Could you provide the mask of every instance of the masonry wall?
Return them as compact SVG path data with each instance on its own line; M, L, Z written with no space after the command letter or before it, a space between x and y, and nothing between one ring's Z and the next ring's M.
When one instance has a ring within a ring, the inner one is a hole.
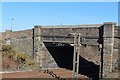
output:
M86 35L90 36L88 35L95 36L99 36L99 29L97 29L101 26L95 27L88 27L90 28L84 27L82 29L80 25L78 28L73 28L75 27L71 28L67 27L68 28L58 28L60 27L56 28L52 28L48 27L50 28L44 28L43 26L42 33L44 35L49 35L47 36L52 35L66 35L66 36L71 33L81 33L81 35Z
M33 40L34 44L33 42L34 49L33 47L34 54L33 52L34 56L34 59L37 60L35 61L39 63L41 68L58 68L58 66L54 59L53 58L51 54L50 56L50 54L46 47L41 39L42 32L42 28L37 26L35 26L33 30Z
M33 31L31 30L26 30L22 31L16 31L12 33L11 45L21 51L21 52L29 54L32 58L33 56L33 40L32 35L33 37Z
M67 36L71 33L81 33L81 36L88 36L86 37L82 37L81 40L82 43L86 43L84 44L82 44L81 49L80 55L89 61L91 61L98 65L101 65L101 55L104 54L103 57L103 74L105 74L107 75L102 75L105 76L105 77L109 75L110 71L111 57L110 59L111 52L109 53L108 51L112 49L113 49L113 57L112 68L113 72L117 67L118 55L118 44L119 38L117 38L118 36L118 32L117 32L118 27L116 26L112 26L114 27L114 31L113 33L111 32L112 28L112 27L110 26L114 24L109 23L110 25L105 26L105 24L91 25L80 25L56 26L36 26L32 29L20 31L14 31L8 30L5 32L1 32L2 38L0 38L0 41L5 44L9 44L16 48L17 49L25 53L26 53L32 57L39 63L40 63L40 67L45 68L55 68L59 67L52 56L51 55L42 41L49 40L47 41L52 40L54 39L48 36L57 36L55 35L63 36ZM112 39L108 36L106 34L113 34L114 33L114 42L113 46L108 45L109 43L113 43L111 41ZM68 40L65 38L56 38L56 40L63 41ZM40 35L46 35L49 37L43 37ZM100 48L100 44L102 45L103 53L102 50ZM105 38L105 34L106 36L109 38ZM107 74L106 73L107 71Z
M42 35L52 36L56 35L55 36L59 35L57 36L67 36L71 33L81 33L82 36L89 36L91 37L89 38L84 38L81 40L83 43L98 44L98 45L88 45L90 44L83 45L81 46L81 50L80 55L87 59L87 60L95 62L97 64L99 64L99 44L97 41L98 41L99 35L99 27L103 26L101 25L92 25L94 26L90 25L91 26L87 25L83 25L85 26L80 27L82 26L77 26L77 29L76 27L69 28L70 27L72 26L66 27L68 28L65 28L63 28L65 27L61 28L57 26L51 28L49 27L42 28ZM50 41L54 39L49 37L45 38L43 36L43 40L47 40ZM64 41L62 40L66 41L67 40L66 38L64 39L59 38L59 41ZM90 36L98 37L98 38L93 38Z

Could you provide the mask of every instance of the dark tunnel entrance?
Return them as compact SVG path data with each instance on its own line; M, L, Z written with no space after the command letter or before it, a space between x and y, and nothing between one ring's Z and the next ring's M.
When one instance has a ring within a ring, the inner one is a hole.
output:
M56 62L60 68L65 68L71 70L73 69L73 55L74 47L69 45L58 45L51 43L44 43L46 46L48 50ZM96 79L98 80L99 78L99 65L97 65L92 62L91 62L80 56L79 63L79 72L80 74L88 76L89 78Z

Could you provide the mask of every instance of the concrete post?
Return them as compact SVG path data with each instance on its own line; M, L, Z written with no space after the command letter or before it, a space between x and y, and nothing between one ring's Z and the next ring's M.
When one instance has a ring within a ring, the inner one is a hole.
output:
M34 56L33 56L35 61L39 63L41 68L42 66L42 60L41 55L42 57L42 51L41 53L42 49L41 51L42 46L41 41L42 43L41 39L41 35L42 31L41 26L34 26L34 27L33 31L34 29L33 34L34 32L33 36L34 35L33 39L34 45L33 43L34 47L33 46L34 54L33 52Z
M76 79L76 55L77 49L76 51L77 45L76 47L77 43L77 34L74 34L74 47L73 60L73 80L74 80L75 77Z
M79 63L80 49L80 45L81 47L80 40L80 32L79 34L75 33L74 36L74 48L73 61L73 80L77 78L78 78L79 68Z
M77 51L77 62L78 60L77 64L77 68L76 73L77 71L77 76L78 78L79 68L79 62L80 56L79 58L80 54L80 49L81 45L80 40L81 34L79 32L78 37L77 49L78 53Z
M12 36L12 30L6 30L5 34L6 32L6 44L9 45L10 45Z
M103 35L103 78L107 78L112 71L113 56L113 52L114 40L114 27L116 24L117 23L107 22L105 23L104 24L104 28L103 32L104 30Z

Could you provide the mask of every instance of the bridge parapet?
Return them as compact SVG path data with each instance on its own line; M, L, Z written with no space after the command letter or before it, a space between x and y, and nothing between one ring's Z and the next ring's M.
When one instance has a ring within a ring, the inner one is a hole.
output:
M63 36L59 35L50 35L52 36L48 35L50 36L46 35L41 35L43 43L44 42L51 42L55 43L53 42L64 43L73 44L74 42L74 37L73 36L65 35L61 35ZM100 36L81 36L80 43L84 45L99 45L99 43L97 41L99 37Z

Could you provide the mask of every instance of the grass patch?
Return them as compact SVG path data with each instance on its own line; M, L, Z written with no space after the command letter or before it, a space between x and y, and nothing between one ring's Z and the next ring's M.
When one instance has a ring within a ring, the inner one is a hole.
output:
M19 64L18 68L23 70L23 69L27 70L25 69L38 69L39 68L39 64L34 61L33 58L31 58L28 54L24 53L21 52L14 48L10 45L2 45L2 55L3 57L6 56L11 59L14 60L14 61L19 63Z

